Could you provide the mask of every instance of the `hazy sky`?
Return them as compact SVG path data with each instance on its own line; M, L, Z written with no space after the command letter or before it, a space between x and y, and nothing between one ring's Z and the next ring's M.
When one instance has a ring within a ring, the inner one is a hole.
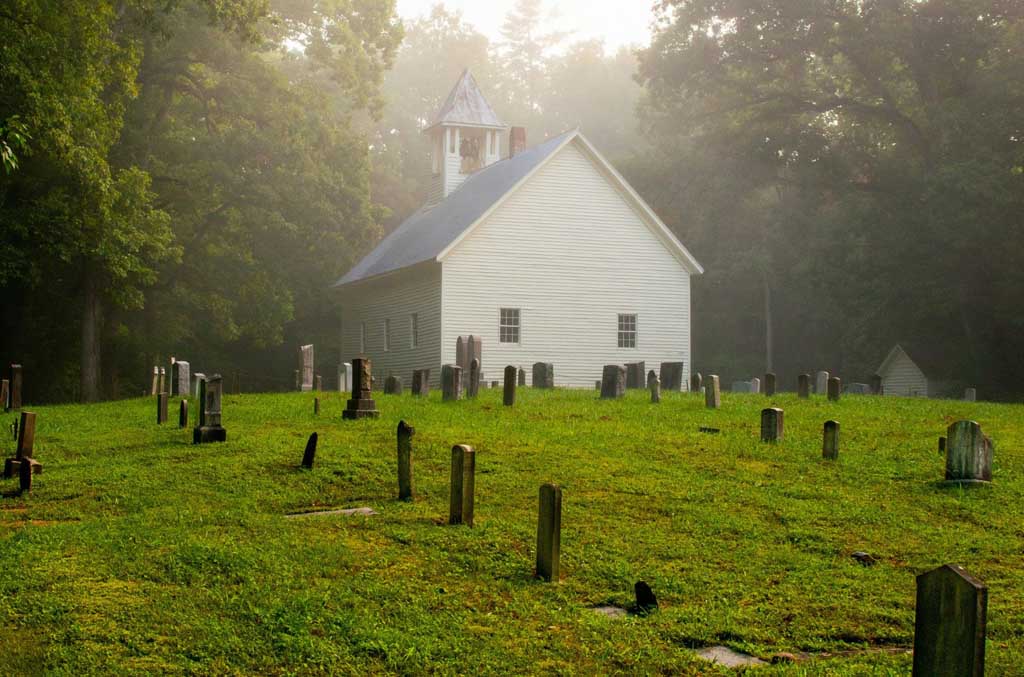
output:
M553 27L559 30L573 31L572 40L599 38L604 40L607 48L611 51L623 45L638 43L646 46L649 41L652 0L544 0L544 9L557 11L557 18L553 20ZM499 32L505 15L514 4L516 0L444 0L443 4L450 10L461 10L466 21L493 40L499 39ZM440 0L398 0L398 12L404 18L414 18L427 13Z

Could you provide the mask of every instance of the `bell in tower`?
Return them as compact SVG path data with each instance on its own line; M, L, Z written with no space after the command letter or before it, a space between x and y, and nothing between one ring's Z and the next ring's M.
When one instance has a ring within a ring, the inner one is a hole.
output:
M480 91L473 77L467 69L462 75L431 124L424 132L431 136L433 152L433 174L428 205L434 205L448 197L472 173L496 162L501 158L500 140L508 128L498 117Z

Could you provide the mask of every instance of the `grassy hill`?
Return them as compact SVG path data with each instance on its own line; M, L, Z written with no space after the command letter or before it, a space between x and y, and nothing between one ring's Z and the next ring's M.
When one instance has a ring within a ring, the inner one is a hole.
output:
M709 412L695 395L669 394L656 406L639 390L621 401L600 401L594 392L521 390L515 409L502 408L498 390L461 403L378 395L379 421L342 422L340 394L323 394L321 416L313 416L313 394L225 396L226 444L191 446L191 433L170 424L155 426L155 403L146 399L87 406L38 407L36 457L46 466L29 497L14 496L17 480L4 481L0 511L0 674L367 674L606 674L611 673L734 674L696 659L693 649L718 643L765 658L781 651L815 655L795 665L758 667L757 674L860 675L910 674L916 574L947 562L958 563L989 584L988 675L1017 674L1024 663L1024 430L1021 406L849 396L842 401L723 394L723 409ZM975 418L995 443L994 485L967 491L940 487L944 465L935 443L950 421ZM538 485L550 480L563 486L562 581L556 585L533 580ZM446 526L450 448L460 442L477 449L476 528ZM414 426L415 502L397 502L395 428L401 418ZM651 583L662 609L649 617L605 618L590 609L599 604L629 605L634 581ZM786 410L785 441L774 445L759 443L759 410L770 402ZM821 424L831 417L842 423L842 449L837 463L821 460ZM284 518L290 512L365 506L376 516ZM321 439L314 471L298 470L306 438L315 430ZM879 558L877 566L863 567L850 556L861 549ZM698 426L718 426L719 435L698 434Z

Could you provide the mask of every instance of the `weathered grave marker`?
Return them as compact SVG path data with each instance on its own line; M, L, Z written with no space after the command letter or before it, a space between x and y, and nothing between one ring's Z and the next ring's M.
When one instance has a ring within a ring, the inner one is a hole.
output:
M9 372L9 385L10 391L9 400L9 410L21 410L23 403L23 372L21 364L11 364Z
M206 397L207 379L205 375L197 382L197 398L198 410L197 414L198 418L197 426L193 430L194 443L199 433L199 429L206 425L206 412L205 407Z
M828 382L830 375L828 371L818 371L815 375L815 393L820 395L827 393Z
M165 367L160 367L159 371L158 394L167 392L166 371Z
M306 445L301 463L301 468L309 470L313 468L318 442L318 432L313 432L308 439Z
M510 365L505 367L504 376L503 406L514 406L516 397L517 379L517 367Z
M659 375L663 389L667 392L678 392L682 391L684 380L684 362L662 362L660 365Z
M829 377L827 384L827 392L828 400L833 401L839 401L841 392L841 379L838 377Z
M752 388L751 382L745 381L736 381L732 383L730 390L734 393L739 393L748 394L754 392Z
M492 389L496 389L500 387L501 387L502 382L500 381L495 380L490 382L490 388Z
M294 370L295 389L301 392L302 388L302 373L301 369Z
M983 434L980 426L977 422L964 420L953 423L947 429L945 481L950 484L978 484L991 482L992 476L991 470L993 451L991 440Z
M17 428L17 441L15 457L5 459L4 468L4 478L12 478L20 474L22 466L26 464L30 466L32 472L37 474L42 472L42 465L33 459L34 451L34 443L36 420L36 413L23 411L20 416L20 424Z
M860 383L852 383L845 386L844 391L846 394L855 395L870 395L872 392L870 384Z
M214 374L204 382L203 425L193 430L193 443L197 444L217 442L226 442L227 431L222 425L222 412L223 380L220 374Z
M323 384L322 377L319 373L314 376L314 384L313 389L318 392L320 392L323 390L322 385Z
M977 399L977 392L975 388L966 388L964 395L964 400L970 402L975 402Z
M157 424L159 425L165 423L168 419L168 403L169 397L166 392L161 392L156 396L157 412Z
M721 396L719 378L717 375L709 375L707 383L704 388L705 390L705 397L706 407L714 409L720 408L721 404Z
M474 387L477 392L479 388L479 382L482 371L482 340L480 336L476 335L468 335L466 343L466 356L467 362L463 372L465 379L466 377L465 389L468 390L472 379L472 364L475 359L477 362L477 385ZM476 397L475 393L470 397Z
M645 362L626 363L626 389L639 389L645 387Z
M384 394L391 395L402 395L403 391L403 384L401 378L391 375L385 379Z
M764 394L769 397L773 397L776 393L776 374L772 372L766 372L764 380Z
M823 458L831 460L836 460L839 454L840 426L839 422L833 420L825 421L823 429Z
M657 374L654 370L650 370L647 374L646 381L646 389L649 390L654 380L658 378Z
M643 581L639 581L634 585L635 603L635 612L639 615L647 615L659 608L657 600L649 584Z
M19 491L24 494L30 493L31 491L33 474L34 469L29 459L23 459L18 468L19 480Z
M401 420L397 427L397 460L399 493L398 500L409 501L413 499L412 441L416 430Z
M649 386L651 399L651 403L656 404L661 403L661 383L659 378L656 375L651 382L650 380Z
M320 411L320 401L319 397L314 397L314 415L319 415Z
M206 375L202 373L196 373L193 375L194 391L194 395L199 401L200 406L199 407L200 413L202 410L202 399L200 396L200 384L206 380Z
M467 394L469 398L476 398L478 394L480 383L481 374L480 373L480 360L474 357L470 362L468 384L468 392Z
M810 375L806 373L798 375L797 395L801 398L809 398L810 394Z
M299 347L299 364L300 378L299 389L304 392L313 391L314 379L314 344L308 344Z
M467 445L455 445L452 449L452 454L450 484L450 498L449 525L464 524L472 527L474 514L475 468L475 452L473 448Z
M548 363L538 362L533 365L533 379L532 383L534 388L549 389L554 388L554 370L553 363Z
M524 369L520 367L518 370L517 384L518 386L527 387L527 382L526 373Z
M883 394L883 383L881 375L876 374L871 377L870 384L871 393L875 395L879 395Z
M600 380L595 380L595 390L600 392L602 388L602 381Z
M987 586L957 565L945 565L918 576L916 580L916 610L912 675L916 677L983 677L984 669L988 591Z
M764 408L761 413L761 442L776 442L783 439L784 431L784 411L780 408Z
M442 390L442 397L443 401L457 401L462 399L462 368L456 365L444 365L441 372Z
M558 485L547 483L540 487L539 498L536 569L537 576L547 581L558 581L560 573L560 546L562 491Z
M338 374L339 392L352 392L353 370L351 363L342 363L338 368Z
M694 393L699 393L703 392L703 375L699 372L695 372L691 377L690 391Z
M615 399L623 397L625 393L626 381L626 368L619 365L605 365L603 371L601 385L601 399Z
M761 382L759 378L755 377L750 380L750 392L758 395L761 391Z
M172 373L170 394L182 397L187 397L190 392L191 381L190 364L188 361L175 360L171 365Z
M188 399L182 399L179 406L179 428L183 429L188 426Z
M159 367L154 364L153 368L151 392L150 394L154 396L158 394L160 390L159 383Z
M412 391L412 395L418 397L425 397L429 395L430 369L420 369L413 372Z
M348 400L346 408L343 412L343 419L350 420L379 417L380 413L376 408L375 402L372 398L372 364L370 358L357 358L352 360L353 370L353 386L352 397Z

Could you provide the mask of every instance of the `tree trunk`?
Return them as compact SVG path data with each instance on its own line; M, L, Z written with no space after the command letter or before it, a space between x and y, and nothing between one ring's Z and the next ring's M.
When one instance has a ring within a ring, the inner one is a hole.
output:
M100 399L101 359L101 349L102 309L99 286L92 270L87 269L83 279L83 307L81 331L81 348L80 371L81 398L83 402L94 402Z
M772 296L768 276L764 274L763 279L765 310L764 308L765 324L765 354L766 362L765 364L766 372L773 372L773 357L774 345L772 307Z

